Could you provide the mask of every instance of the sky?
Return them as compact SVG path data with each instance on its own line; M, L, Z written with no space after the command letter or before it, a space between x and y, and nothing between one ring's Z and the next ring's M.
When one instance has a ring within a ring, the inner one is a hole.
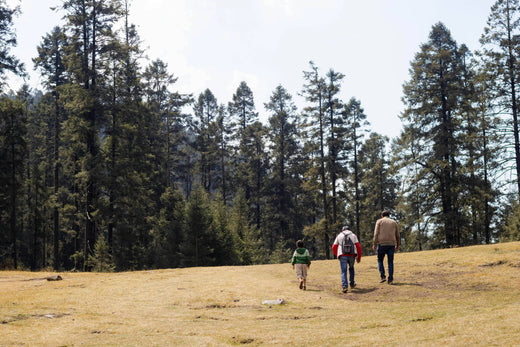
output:
M313 61L323 76L331 69L345 75L339 97L346 102L353 97L360 101L369 122L371 130L392 138L399 136L402 126L399 116L404 108L401 101L403 83L409 80L410 63L422 44L428 41L428 36L434 24L441 22L451 31L452 37L458 44L466 44L472 52L480 48L479 40L484 30L494 0L198 0L131 0L130 21L137 26L147 58L141 62L142 67L159 58L168 65L168 70L178 79L171 89L183 93L191 93L196 97L209 87L220 104L228 104L241 81L245 81L252 90L261 120L265 123L268 115L264 107L277 86L282 85L292 96L300 111L305 105L305 99L300 95L304 83L302 71L310 71L309 61ZM37 54L37 47L54 26L59 25L63 14L49 9L61 5L62 0L6 0L9 5L20 4L22 13L14 22L19 45L10 51L25 64L31 78L26 81L32 88L41 89L39 74L33 68L32 60ZM23 82L12 75L9 82L13 88Z

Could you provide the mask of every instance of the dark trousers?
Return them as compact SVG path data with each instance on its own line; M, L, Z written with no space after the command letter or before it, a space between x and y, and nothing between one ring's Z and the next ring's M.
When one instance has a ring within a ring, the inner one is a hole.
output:
M393 262L394 260L395 246L386 246L378 245L377 250L377 254L379 270L382 279L386 278L385 271L384 262L385 255L387 255L388 267L388 280L393 282L393 275L394 269Z

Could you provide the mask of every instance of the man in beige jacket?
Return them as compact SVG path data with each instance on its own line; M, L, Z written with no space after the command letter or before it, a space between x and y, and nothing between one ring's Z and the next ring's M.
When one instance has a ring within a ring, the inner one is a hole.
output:
M396 221L390 218L390 213L386 210L382 212L382 219L377 220L374 231L373 246L373 250L377 251L378 265L382 283L386 281L385 268L383 263L385 255L387 255L388 267L388 284L393 284L393 278L394 266L393 268L394 253L399 251L400 243L400 235L398 225Z

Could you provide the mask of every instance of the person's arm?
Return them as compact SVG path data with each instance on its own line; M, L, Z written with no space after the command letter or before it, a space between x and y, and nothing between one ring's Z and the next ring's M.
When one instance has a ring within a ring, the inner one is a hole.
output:
M397 223L395 224L395 228L396 244L396 251L398 252L400 248L400 242L401 244L399 228Z
M355 247L356 245L357 253L357 262L359 263L361 259L362 253L361 247L359 242L356 242Z
M336 237L334 242L332 246L332 248L333 252L336 257L338 256L338 237Z
M381 219L380 221L379 219L376 223L374 230L373 245L373 250L376 251L377 247L379 232Z

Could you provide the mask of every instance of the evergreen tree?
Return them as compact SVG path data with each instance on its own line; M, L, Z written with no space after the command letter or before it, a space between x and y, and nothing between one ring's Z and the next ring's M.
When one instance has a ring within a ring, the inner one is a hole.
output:
M27 150L23 202L23 225L20 243L20 259L23 264L29 265L32 271L47 266L47 240L49 236L45 231L50 229L48 222L51 218L48 214L50 197L47 186L50 177L46 174L52 171L49 165L49 154L47 150L50 146L48 142L48 126L46 117L43 117L35 111L35 103L37 98L41 97L41 93L33 94L28 85L24 85L17 93L17 98L23 105L24 117L27 121L26 146Z
M201 184L208 193L213 193L216 189L217 172L219 164L218 147L219 142L218 133L218 125L217 120L219 116L219 107L216 99L211 90L207 89L200 94L194 106L194 129L196 138L195 143L196 149L199 156L197 163L196 173L200 179Z
M254 160L255 156L251 150L250 144L255 140L251 137L254 133L249 130L258 120L258 114L255 109L254 99L252 91L245 82L241 82L232 98L232 102L228 102L228 111L231 119L230 123L231 131L231 139L229 148L233 151L234 157L234 181L238 187L244 191L246 200L250 201L255 187L255 182L251 180L251 176L255 169Z
M216 234L216 242L214 250L215 265L235 265L239 263L239 251L237 247L237 240L231 229L231 222L229 206L224 202L222 198L218 198L212 201L213 223L212 229Z
M296 109L291 96L282 86L278 86L273 93L269 103L265 103L266 110L270 112L268 134L271 145L271 169L268 189L270 198L269 209L266 215L267 220L263 227L268 232L267 241L270 249L273 250L277 242L283 242L297 238L303 227L303 220L297 218L297 192L299 191L300 177L296 170L298 167L297 163L300 158L297 140Z
M102 66L107 75L100 81L105 92L103 100L105 116L105 139L102 149L104 164L104 189L107 195L103 200L102 219L105 224L108 245L118 269L138 269L149 266L155 260L150 249L153 237L149 232L153 227L152 222L159 213L159 200L166 182L159 179L159 172L164 172L161 153L162 141L158 140L159 136L160 120L159 115L154 114L151 106L143 104L143 95L149 91L139 81L140 68L137 60L141 57L140 40L134 26L128 22L129 4L125 0L124 26L120 35L112 39L110 54L111 58Z
M381 211L386 210L396 210L398 182L399 180L393 171L387 147L389 140L387 137L376 133L371 133L369 137L362 145L359 151L358 160L358 168L359 224L360 234L363 235L360 240L364 252L369 252L372 246L372 232L376 221L381 215Z
M460 163L459 142L460 131L461 63L458 48L449 31L441 22L432 27L428 42L421 46L421 51L417 53L410 70L411 79L404 86L404 101L407 107L400 118L406 123L401 139L404 146L408 147L401 157L408 163L414 163L421 167L416 177L417 188L429 187L431 197L421 202L435 201L433 206L429 206L429 210L423 212L438 216L438 221L442 235L438 235L441 243L449 246L461 244L461 221L459 201L460 193Z
M232 98L232 102L228 102L228 111L232 120L233 132L239 135L239 140L247 127L251 125L258 120L258 114L255 110L255 107L253 93L246 82L242 81L236 91Z
M513 159L516 176L517 192L520 202L520 140L518 114L519 104L517 92L520 82L519 67L520 61L519 57L520 47L520 42L517 37L520 33L520 5L518 0L497 0L491 8L491 13L488 18L486 27L480 41L483 46L483 55L487 57L486 62L486 67L490 72L489 76L494 83L491 85L495 91L494 102L497 108L502 110L506 110L511 117L508 122L509 128L509 133L512 138L506 142L513 144L514 150Z
M505 220L507 222L502 226L502 230L500 238L500 242L507 242L516 241L520 240L520 205L516 202L512 202L511 206L507 212Z
M24 186L24 182L27 150L26 136L27 128L27 121L23 106L20 101L8 99L7 97L0 97L0 112L1 116L0 129L0 166L1 177L0 198L1 214L0 218L1 222L2 230L7 230L1 235L0 253L3 259L3 265L9 267L17 269L19 265L19 250L20 238L22 234L22 210L23 212L22 190Z
M208 194L204 188L200 186L196 186L192 192L187 202L185 211L186 225L186 236L181 246L181 250L184 256L184 261L183 266L211 266L216 264L216 258L215 251L218 246L216 232L214 228L213 214L211 210Z
M101 236L96 240L96 244L94 246L93 254L89 256L89 262L92 266L92 270L96 272L114 272L115 268L110 251L109 246L104 237L105 236Z
M250 224L250 208L243 191L239 190L234 200L230 213L230 229L235 241L234 240L235 249L238 259L237 264L248 265L267 263L269 258L265 257L267 253L262 246L263 242L260 236L260 229L256 226Z
M459 52L462 62L461 114L462 118L461 151L462 163L461 198L462 206L468 206L464 209L466 221L461 231L462 243L467 244L478 244L483 242L487 243L491 242L491 223L495 210L493 205L497 197L497 192L493 186L492 179L496 174L498 166L497 160L498 156L497 148L501 137L497 129L500 120L491 113L490 100L489 80L485 71L478 72L475 68L477 63L465 45L461 45Z
M338 97L344 75L331 69L326 73L326 87L324 111L326 115L328 131L327 145L329 150L328 161L328 167L331 185L331 224L337 229L343 221L338 220L338 194L337 190L340 177L342 171L340 158L342 154L342 143L344 139L345 129L342 123L343 103Z
M53 266L56 271L62 266L59 255L59 244L61 237L60 228L59 209L58 192L61 185L60 180L60 147L62 143L60 131L62 122L64 117L63 105L60 99L60 88L66 83L65 68L63 60L64 50L66 43L66 37L63 31L59 27L55 27L50 34L44 36L41 45L37 47L38 53L38 57L33 60L36 68L39 68L44 78L44 84L52 100L47 102L48 112L52 115L52 120L46 130L53 133L52 150L53 155L49 158L52 168L53 176L52 180L53 184L53 223ZM46 114L47 111L41 110Z
M360 102L354 98L351 98L344 108L343 116L345 125L349 130L344 132L344 137L345 141L343 151L346 161L346 166L351 168L351 173L345 180L347 186L347 190L354 193L346 195L354 197L350 198L351 206L349 213L351 221L350 225L355 228L355 232L358 236L361 242L365 243L365 239L369 237L366 232L366 229L362 230L360 227L361 213L361 189L360 184L362 173L360 169L359 156L363 143L365 134L368 130L367 128L369 124L366 116Z
M245 193L246 200L249 207L249 223L253 229L260 230L262 226L263 214L265 207L265 190L269 164L265 138L267 129L258 121L245 128L243 139L245 140L240 149L241 157L245 159L243 170L238 169L243 176L245 184L249 189L249 194Z
M474 80L474 84L477 96L475 104L475 116L473 120L476 134L475 139L479 146L475 146L478 160L475 164L478 174L476 177L475 203L478 209L478 214L476 220L479 226L476 237L486 243L490 243L494 234L499 233L498 229L493 231L493 220L497 215L497 210L496 203L500 196L499 188L501 180L502 161L504 150L502 146L503 137L502 128L503 121L491 105L492 93L489 87L489 83L490 79L485 70L481 69L476 74ZM478 232L482 233L479 238Z
M184 262L184 256L180 248L185 236L185 202L182 194L180 190L171 187L167 187L164 194L161 197L161 210L152 232L152 243L151 248L153 263L154 267L165 268L180 267Z
M310 195L321 189L321 198L316 195L313 200L317 203L311 205L312 213L314 217L313 224L320 220L323 228L311 229L319 232L312 232L308 229L307 235L313 234L318 238L323 238L323 246L326 258L330 257L329 237L330 231L329 193L330 189L327 178L326 164L327 160L327 133L325 109L326 97L326 83L324 78L319 76L318 68L311 60L310 66L311 71L303 71L305 82L302 93L309 105L304 108L304 116L306 120L302 127L302 134L305 144L304 148L307 160L306 187ZM317 209L321 199L321 211Z
M215 124L215 132L218 151L218 171L216 183L216 187L220 191L222 200L225 205L229 202L233 194L231 191L231 175L230 170L231 162L230 143L231 133L228 118L224 107L222 104L218 109L218 115Z
M14 56L10 52L10 48L17 46L17 40L16 35L13 29L13 19L19 12L19 7L11 8L8 7L5 0L0 0L0 92L4 88L5 74L8 71L17 74L24 74L24 69L23 64Z
M100 180L101 161L99 156L100 152L100 144L99 137L104 117L102 97L104 93L101 88L100 78L106 76L101 69L102 56L109 57L114 36L113 25L122 16L120 0L64 0L61 8L65 13L64 17L66 21L64 28L69 38L65 60L67 70L71 76L71 83L68 87L66 94L69 110L75 110L70 114L80 118L74 122L85 146L80 156L83 160L80 170L83 182L78 186L83 189L84 201L82 201L85 213L84 223L83 254L85 261L83 265L85 271L88 267L88 257L94 245L97 232L96 223L99 205L100 188L97 184Z

